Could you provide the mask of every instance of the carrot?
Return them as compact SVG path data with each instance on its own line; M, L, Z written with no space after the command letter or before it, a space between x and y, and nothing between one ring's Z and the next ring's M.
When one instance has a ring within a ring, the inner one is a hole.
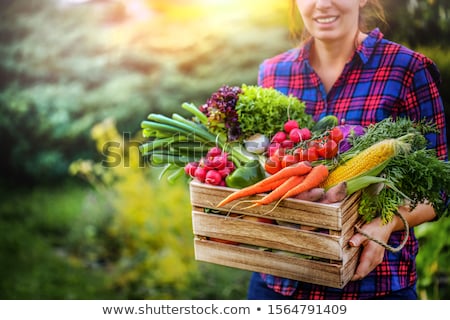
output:
M307 161L302 161L291 165L284 168L272 175L252 185L242 189L236 191L227 197L218 204L217 207L220 207L232 201L239 199L243 197L265 192L273 190L274 188L268 186L273 182L282 179L286 179L292 176L303 175L311 171L313 166Z
M259 184L263 184L282 178L294 176L300 176L310 172L312 169L310 162L306 161L300 161L284 168L259 182L253 186L257 186Z
M296 175L288 178L285 182L268 194L261 199L252 201L253 204L244 209L247 209L262 205L266 205L278 200L290 190L296 187L297 185L302 183L307 175Z
M291 197L293 197L300 193L311 189L317 187L324 181L325 181L329 174L328 168L324 165L320 164L312 168L312 170L307 174L302 182L298 184L294 187L287 191L280 199L281 200Z
M219 203L216 207L220 207L233 201L244 197L266 192L271 191L278 187L288 179L288 177L284 177L286 178L282 178L263 184L257 183L253 185L238 190L234 192L229 195Z

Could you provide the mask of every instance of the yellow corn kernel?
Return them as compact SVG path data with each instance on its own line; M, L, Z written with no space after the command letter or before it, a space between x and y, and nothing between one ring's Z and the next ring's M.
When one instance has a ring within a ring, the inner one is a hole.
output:
M365 173L384 162L386 160L396 155L399 148L403 143L396 139L385 139L371 146L337 167L331 171L327 179L323 185L326 189L341 182L350 180L350 179Z

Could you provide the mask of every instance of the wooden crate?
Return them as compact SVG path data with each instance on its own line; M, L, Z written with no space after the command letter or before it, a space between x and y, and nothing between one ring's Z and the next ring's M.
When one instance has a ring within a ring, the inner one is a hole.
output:
M360 223L357 207L359 202L359 194L354 194L338 204L326 204L290 199L282 201L277 208L271 211L272 206L263 206L256 208L242 210L248 203L237 204L236 200L220 209L215 205L236 189L206 185L193 180L190 185L195 256L198 260L251 271L262 272L296 280L338 288L344 287L353 276L359 255L359 249L348 246L348 241L353 234L355 225ZM271 224L249 219L248 216L273 219L280 224ZM232 241L240 244L222 243L227 241ZM248 199L258 199L259 194ZM223 241L218 243L217 238Z

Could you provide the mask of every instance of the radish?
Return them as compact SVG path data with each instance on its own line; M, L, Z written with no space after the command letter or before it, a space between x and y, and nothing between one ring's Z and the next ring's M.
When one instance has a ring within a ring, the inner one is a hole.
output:
M295 120L289 120L285 122L284 126L284 130L286 133L290 133L292 129L297 128L299 128L299 125L297 121Z
M290 132L289 135L289 139L294 143L298 143L304 140L302 132L302 129L297 128L293 128Z
M205 179L205 183L213 185L218 185L220 184L222 180L222 176L221 175L218 171L214 170L209 170L206 174Z
M286 141L287 136L285 132L281 131L279 131L273 136L271 142L274 143L279 143L281 144L285 139Z

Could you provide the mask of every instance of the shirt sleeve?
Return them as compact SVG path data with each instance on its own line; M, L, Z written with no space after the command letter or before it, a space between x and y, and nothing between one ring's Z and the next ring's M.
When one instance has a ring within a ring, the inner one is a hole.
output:
M448 159L446 128L446 121L443 103L439 92L440 76L439 72L436 66L431 60L427 59L423 65L414 73L411 83L408 89L405 101L405 112L407 116L413 119L420 120L424 119L435 123L440 133L431 133L426 136L430 143L428 148L436 150L437 156L444 160Z

